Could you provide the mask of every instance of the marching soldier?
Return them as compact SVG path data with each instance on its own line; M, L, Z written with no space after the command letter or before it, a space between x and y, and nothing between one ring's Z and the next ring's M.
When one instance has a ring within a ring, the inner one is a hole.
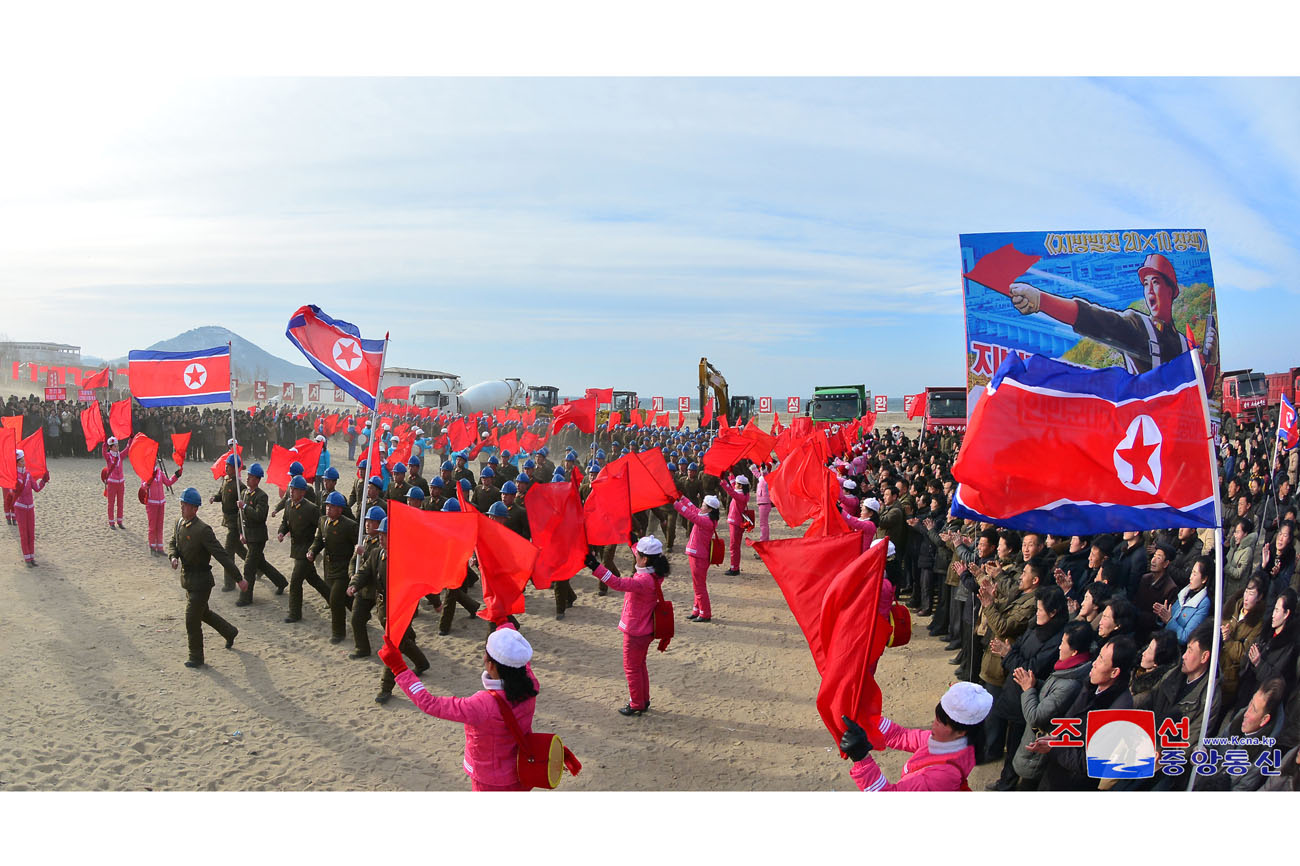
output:
M366 460L362 459L357 465L357 476L347 501L348 507L356 507L360 508L367 495L366 488L368 481L366 474Z
M471 486L475 484L475 478L472 470L469 469L467 463L467 455L463 452L459 452L455 455L456 461L456 467L453 476L458 481L462 479L468 480Z
M282 595L288 582L276 568L268 563L265 557L265 547L269 538L267 523L269 507L269 496L260 486L265 473L260 464L254 463L248 470L247 486L239 505L243 512L244 534L241 538L248 551L244 568L243 578L247 588L242 591L235 606L242 607L252 603L253 589L259 570L276 586L276 595Z
M407 465L399 461L392 468L393 477L386 492L386 498L390 501L404 502L410 486L406 480Z
M318 528L319 510L316 505L306 500L307 486L305 479L299 477L290 481L289 492L291 501L284 514L278 532L278 539L281 543L288 534L291 539L291 557L295 563L290 578L290 593L289 612L284 622L293 623L301 620L302 612L303 582L307 583L317 590L328 603L330 590L317 573L309 553Z
M435 477L429 483L429 494L426 498L424 505L424 509L430 511L441 511L444 502L446 501L447 495L442 477Z
M357 532L356 522L344 519L341 514L346 502L341 494L336 491L326 502L326 516L321 519L315 539L306 557L312 562L324 551L324 578L328 588L328 597L331 614L331 643L341 643L346 637L347 612L350 600L346 592L349 575L349 566L354 549Z
M182 568L181 587L188 593L185 620L189 650L185 667L198 668L205 664L201 625L206 623L226 639L226 649L232 648L238 629L209 609L208 603L214 584L210 560L215 557L224 568L228 581L237 582L242 591L247 586L240 577L234 557L219 545L212 529L196 516L202 500L197 488L190 487L183 492L180 506L181 518L176 524L168 549L173 569Z
M387 517L381 508L374 507L367 513L364 526L365 534L363 542L356 547L356 552L362 559L362 566L352 577L346 588L346 595L353 600L351 621L356 649L348 657L355 660L370 656L372 652L366 627L379 594L377 569L370 567L372 555L380 546L378 527Z
M230 454L226 460L226 471L217 494L212 497L211 502L215 503L220 502L222 513L222 526L226 528L225 551L232 556L246 559L247 550L240 540L239 527L239 499L243 491L243 484L238 480L239 458L237 454ZM238 573L227 570L222 591L232 591L235 587Z
M511 463L511 453L506 450L502 450L500 457L500 465L496 468L498 479L503 483L506 481L512 481L518 476L519 472L518 468Z
M426 500L429 495L429 485L427 480L423 478L421 474L422 466L421 458L417 456L412 456L408 462L409 472L407 480L411 488L419 488L423 493Z
M469 500L474 507L482 513L487 513L493 504L500 502L502 495L493 483L495 472L492 466L483 468L480 480L480 484L474 488Z
M378 476L372 476L367 483L366 492L366 498L363 508L358 509L360 513L368 513L371 508L378 507L387 512L387 502L384 496L382 479Z
M296 477L304 477L304 470L302 464L297 461L293 461L289 467L290 483L292 483L292 479ZM319 500L313 486L309 485L307 488L305 498L310 502L319 506ZM271 512L271 516L277 515L285 508L288 503L288 497L286 495L281 498L274 511Z
M388 521L386 517L377 524L379 543L372 548L354 578L358 594L364 584L374 587L375 597L372 603L381 626L386 626L386 592L388 536ZM413 630L409 624L398 649L414 663L414 671L417 676L425 672L429 666L429 660L416 644ZM395 682L393 672L385 667L380 690L374 701L383 705L391 698ZM349 593L355 593L350 584ZM358 631L354 623L354 634Z
M549 482L555 473L555 467L548 457L549 452L547 447L543 446L537 450L537 458L535 467L535 471L532 476L534 481Z
M447 589L445 599L442 606L442 613L439 624L439 635L445 635L449 634L457 603L464 607L472 617L476 615L480 605L471 599L466 591L470 587L478 580L478 575L467 565L467 572L465 581L458 587ZM444 503L442 511L449 512L457 512L461 511L458 500L453 495Z
M321 476L322 485L321 500L337 489L337 483L340 478L340 474L336 468L332 466L327 468ZM355 520L356 518L349 504L343 511L343 516L351 520Z

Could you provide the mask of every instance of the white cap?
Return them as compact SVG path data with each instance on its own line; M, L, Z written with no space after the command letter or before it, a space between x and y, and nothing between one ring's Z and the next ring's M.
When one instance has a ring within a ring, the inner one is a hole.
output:
M717 509L721 509L721 502L717 496L712 495L704 496L703 503L705 507Z
M873 497L868 497L863 503L866 507L874 512L879 513L881 506L879 500Z
M228 445L233 446L237 443L236 439L232 438L228 440Z
M498 664L510 667L523 667L531 660L533 653L532 647L528 642L517 630L510 628L500 628L488 635L486 648L489 656Z
M382 430L387 431L388 431L392 429L390 424L386 423L382 425Z
M641 553L647 556L653 556L663 553L663 545L661 541L652 535L648 535L639 539L636 545L636 550Z
M887 558L891 558L894 557L896 553L896 549L895 545L892 541L888 541Z
M841 479L841 484L843 488L850 490L856 489L856 482L849 478Z
M952 720L963 725L974 725L980 723L988 716L994 700L986 689L971 682L962 681L953 684L941 698L940 705Z
M21 449L16 449L15 454L15 460L21 460L25 458L25 452Z
M323 443L324 442L326 442L326 437L322 435L318 435L315 437L315 441Z
M735 483L741 485L749 485L749 480L745 475L740 475L735 478Z
M115 436L110 436L107 440L107 444L112 445L118 444L118 440Z

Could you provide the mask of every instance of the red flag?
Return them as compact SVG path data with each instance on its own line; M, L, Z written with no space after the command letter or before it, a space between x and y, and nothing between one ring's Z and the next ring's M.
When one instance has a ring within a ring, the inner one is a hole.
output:
M460 483L461 479L457 479L454 484L455 488L455 493L459 505L463 513L474 513L477 511L470 502L467 497L463 487Z
M837 475L831 470L823 468L823 478L817 501L817 512L804 537L837 535L851 532L838 507L838 501L841 488Z
M770 434L774 437L778 436L784 428L782 426L778 415L774 413L773 420L770 430Z
M522 452L533 453L539 448L542 447L543 441L538 435L530 431L526 431L520 438L519 446Z
M215 480L221 479L225 474L227 458L231 455L233 449L228 449L211 465L211 471ZM237 448L237 452L242 459L243 448L241 444Z
M518 408L511 408L507 414L506 419L508 421L515 422L519 422L521 418Z
M910 404L907 409L906 415L910 419L924 416L926 411L927 396L925 392L910 396Z
M127 449L127 457L134 471L142 481L148 481L153 475L157 459L159 444L141 432L133 437Z
M529 409L525 414L523 420L524 424L530 426L536 421L536 415L537 411L535 407Z
M881 691L874 678L876 664L884 650L889 630L878 610L888 544L883 540L862 553L832 577L822 601L820 622L821 642L824 654L822 681L817 698L817 707L825 725L837 744L845 731L840 716L846 716L870 732L874 744L883 745L878 733L882 700Z
M463 450L473 443L474 439L463 418L457 418L446 429L449 443L453 451Z
M105 367L104 369L96 373L85 378L81 385L81 389L90 390L109 386L109 368Z
M873 411L863 414L859 428L859 432L863 434L870 434L874 429L877 418L877 413Z
M584 507L584 523L587 540L591 544L627 544L631 528L632 511L629 478L629 464L621 458L603 468L593 483Z
M405 463L409 462L413 450L414 440L414 436L410 435L397 440L396 445L390 451L387 463L387 467L391 472L395 465L399 462Z
M662 428L668 428L670 425L671 412L665 412L656 416L656 426Z
M1039 260L1039 256L1020 254L1011 243L985 255L977 262L970 272L962 274L965 278L1009 297L1009 285L1023 274Z
M476 542L478 514L473 513L426 512L393 500L389 505L389 564L387 580L387 620L385 634L394 645L399 646L419 602L425 595L460 586L466 577L468 561Z
M675 480L667 467L667 462L660 448L654 448L646 451L634 452L620 459L635 458L629 471L630 503L634 513L674 502L680 495Z
M0 417L0 425L13 431L16 438L21 438L23 418L20 414L13 416L8 416Z
M266 471L265 480L267 484L276 486L280 489L282 496L287 490L290 479L289 467L298 457L295 451L276 444L272 445L270 461Z
M508 452L512 455L519 453L519 439L517 433L513 428L505 434L499 437L498 444L503 452Z
M699 423L699 428L707 428L711 423L713 419L714 409L714 398L710 397L701 413Z
M483 587L483 604L477 615L490 622L499 623L505 620L509 615L523 613L525 608L523 589L533 572L539 551L531 542L493 519L478 514L476 551Z
M720 414L718 418L719 431L725 431L732 429L725 414Z
M548 435L552 435L558 430L569 424L574 424L582 432L591 434L595 432L596 403L594 399L588 397L560 404L553 409L553 416Z
M397 385L383 389L382 397L386 400L407 399L409 395L409 386Z
M16 464L16 446L17 438L13 430L7 426L2 426L0 430L0 488L12 489L17 485Z
M612 431L614 427L622 423L622 413L620 412L611 411L608 420L606 427L606 431Z
M675 429L680 430L684 427L685 423L685 413L679 410L677 424Z
M753 443L751 449L745 456L755 463L768 463L771 459L771 453L775 444L776 437L762 431L751 416L750 422L741 430L742 435Z
M534 484L528 491L526 513L533 542L539 550L532 576L533 584L539 589L548 589L555 580L568 580L583 568L588 545L584 529L584 509L575 483Z
M604 389L596 388L587 388L584 396L595 398L598 405L605 405L612 404L613 387Z
M186 454L192 433L186 432L187 433L171 434L171 438L173 449L172 459L177 465L178 469L182 468L184 464Z
M85 438L87 451L93 451L98 445L106 440L101 410L97 399L91 405L81 411L80 417L83 433Z
M498 424L504 424L506 421L508 416L507 411L503 408L494 411L493 416Z
M704 455L703 460L704 473L720 477L751 450L753 442L735 431L726 431L718 435Z
M789 526L795 527L818 514L824 494L825 479L829 472L825 465L828 454L823 436L817 435L806 440L790 452L775 470L767 476L768 486L773 504Z
M324 436L329 437L334 435L338 431L339 423L339 417L335 414L330 414L323 419L322 430Z
M110 426L113 436L122 441L129 439L132 433L131 401L129 398L112 404L109 415Z
M304 471L304 479L310 482L315 480L321 453L324 449L324 444L308 439L302 439L297 442L293 449L296 453L296 460L302 463Z
M17 447L24 451L26 468L29 473L35 478L39 478L47 474L47 469L44 440L44 428L38 428L34 433L19 442Z

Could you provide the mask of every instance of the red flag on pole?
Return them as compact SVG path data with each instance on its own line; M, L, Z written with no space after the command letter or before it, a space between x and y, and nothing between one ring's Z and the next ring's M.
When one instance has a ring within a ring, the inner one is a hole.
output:
M753 442L735 431L728 430L719 434L705 453L703 459L704 473L720 477L751 450Z
M97 399L80 413L80 418L87 451L93 451L98 445L106 440L101 409Z
M471 511L466 513L442 512L426 512L393 500L389 505L389 564L387 582L387 619L385 635L395 646L400 644L420 600L426 595L461 586L466 577L468 561L477 539L477 514Z
M533 583L539 589L548 589L555 580L567 580L579 572L583 567L588 545L584 529L584 512L576 484L566 483L534 484L528 491L526 513L533 542L539 550L532 576Z
M529 541L490 517L479 514L477 525L477 540L475 549L483 585L483 604L477 615L490 622L499 623L505 620L509 615L523 613L526 608L522 590L533 573L539 550Z
M817 512L806 533L804 537L836 535L851 532L838 508L838 501L841 488L838 478L834 472L823 467L823 479L821 483L820 494L817 499Z
M714 412L714 398L710 397L706 403L700 415L699 424L699 428L707 428L712 423Z
M297 458L296 452L274 443L271 449L270 461L266 470L265 480L267 484L275 486L280 489L282 496L287 490L290 479L289 467Z
M606 431L612 431L614 427L622 423L622 412L611 411L608 420L606 427Z
M243 446L238 444L237 449L228 449L212 464L211 469L212 474L215 480L219 480L224 476L226 469L226 462L229 456L233 453L238 453L242 461L242 454Z
M517 433L513 428L505 434L499 437L498 442L499 446L503 451L508 452L513 455L519 453L519 439Z
M459 451L465 449L473 443L473 438L463 418L456 418L448 427L446 431L449 443L453 451Z
M909 419L913 419L919 417L924 417L926 410L927 396L925 391L908 398L910 401L906 414Z
M186 432L187 433L171 434L171 438L173 450L172 459L177 465L178 469L182 468L184 464L186 454L192 433Z
M110 386L109 376L110 370L106 366L104 369L96 373L85 378L81 385L81 389L90 390Z
M809 438L788 453L777 468L767 476L768 488L774 505L789 527L797 527L810 518L816 516L822 504L826 477L830 472L824 464L828 455L824 437L819 434Z
M613 387L604 389L596 388L586 388L585 397L594 398L598 405L612 404Z
M632 513L628 463L621 458L602 469L592 485L591 491L584 505L584 523L587 540L591 544L627 544L631 528L631 517Z
M27 471L35 478L43 477L47 473L47 469L44 440L44 428L38 428L34 433L19 442L17 447L24 451Z
M4 425L0 430L0 488L12 489L17 485L16 448L17 438L13 430Z
M820 625L824 662L816 704L824 723L837 744L845 731L840 716L846 716L868 731L875 745L883 745L878 731L883 697L874 677L876 665L884 650L889 633L887 622L879 613L879 603L883 582L888 541L881 539L843 568L831 580L822 601Z
M152 478L157 458L159 444L141 432L134 436L127 449L127 457L134 471L142 481L147 481Z
M678 418L676 426L676 430L680 430L684 427L685 423L685 413L679 410L678 413Z
M551 435L568 424L574 424L582 432L590 434L595 433L596 402L594 398L586 397L581 399L567 402L555 407L553 411L553 416L548 435Z
M113 436L122 441L129 439L132 433L131 401L129 398L112 404L109 415L110 425Z

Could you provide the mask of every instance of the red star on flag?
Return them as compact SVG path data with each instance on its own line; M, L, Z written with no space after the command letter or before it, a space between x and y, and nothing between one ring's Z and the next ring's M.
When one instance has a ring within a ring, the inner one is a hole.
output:
M340 342L339 347L337 360L343 365L350 369L353 365L352 363L355 359L359 358L359 354L356 350L355 344L348 342Z
M1138 424L1132 445L1127 449L1116 451L1117 456L1132 467L1133 473L1132 486L1140 485L1144 478L1150 480L1153 486L1157 485L1150 466L1150 457L1160 443L1148 445L1144 442L1142 425Z

